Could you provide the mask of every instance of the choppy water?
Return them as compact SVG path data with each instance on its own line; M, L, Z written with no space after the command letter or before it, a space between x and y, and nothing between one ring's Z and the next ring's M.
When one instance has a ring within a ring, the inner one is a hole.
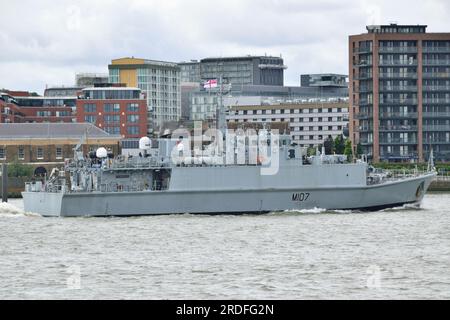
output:
M372 213L328 212L321 210L281 213L258 216L195 216L189 215L123 218L47 218L23 213L21 200L11 200L9 204L0 204L0 299L16 298L21 299L214 299L411 299L450 299L450 194L429 194L425 198L421 209L408 208Z

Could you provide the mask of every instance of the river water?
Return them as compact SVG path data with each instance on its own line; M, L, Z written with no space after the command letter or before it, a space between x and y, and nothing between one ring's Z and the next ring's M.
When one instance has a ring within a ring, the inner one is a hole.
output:
M450 299L450 194L427 194L420 209L409 207L370 213L344 212L328 212L320 209L301 212L288 212L263 215L225 216L201 216L185 215L121 218L47 218L24 213L22 200L12 200L7 204L0 204L0 299L333 299Z

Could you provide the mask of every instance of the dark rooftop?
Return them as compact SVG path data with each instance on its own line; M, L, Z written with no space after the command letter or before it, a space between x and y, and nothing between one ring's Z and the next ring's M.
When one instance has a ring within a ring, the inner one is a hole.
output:
M112 135L97 127L89 123L10 123L6 124L0 124L0 139L22 139L26 138L33 139L44 139L67 138L81 138L86 132L88 138L94 138L98 139L105 138L114 138L121 139L121 135Z

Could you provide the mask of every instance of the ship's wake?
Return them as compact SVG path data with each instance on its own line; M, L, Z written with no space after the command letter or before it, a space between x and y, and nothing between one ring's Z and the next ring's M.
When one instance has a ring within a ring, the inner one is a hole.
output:
M3 217L23 217L27 216L28 217L40 217L40 215L36 213L29 212L25 212L25 211L9 203L0 203L0 218Z

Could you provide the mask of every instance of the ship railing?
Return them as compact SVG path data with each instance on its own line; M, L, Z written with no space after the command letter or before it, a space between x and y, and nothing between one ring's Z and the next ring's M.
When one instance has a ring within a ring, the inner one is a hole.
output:
M388 182L397 181L400 179L413 178L428 174L431 172L426 170L412 169L388 169L390 170L382 169L376 169L368 175L367 180L368 185L380 184Z

